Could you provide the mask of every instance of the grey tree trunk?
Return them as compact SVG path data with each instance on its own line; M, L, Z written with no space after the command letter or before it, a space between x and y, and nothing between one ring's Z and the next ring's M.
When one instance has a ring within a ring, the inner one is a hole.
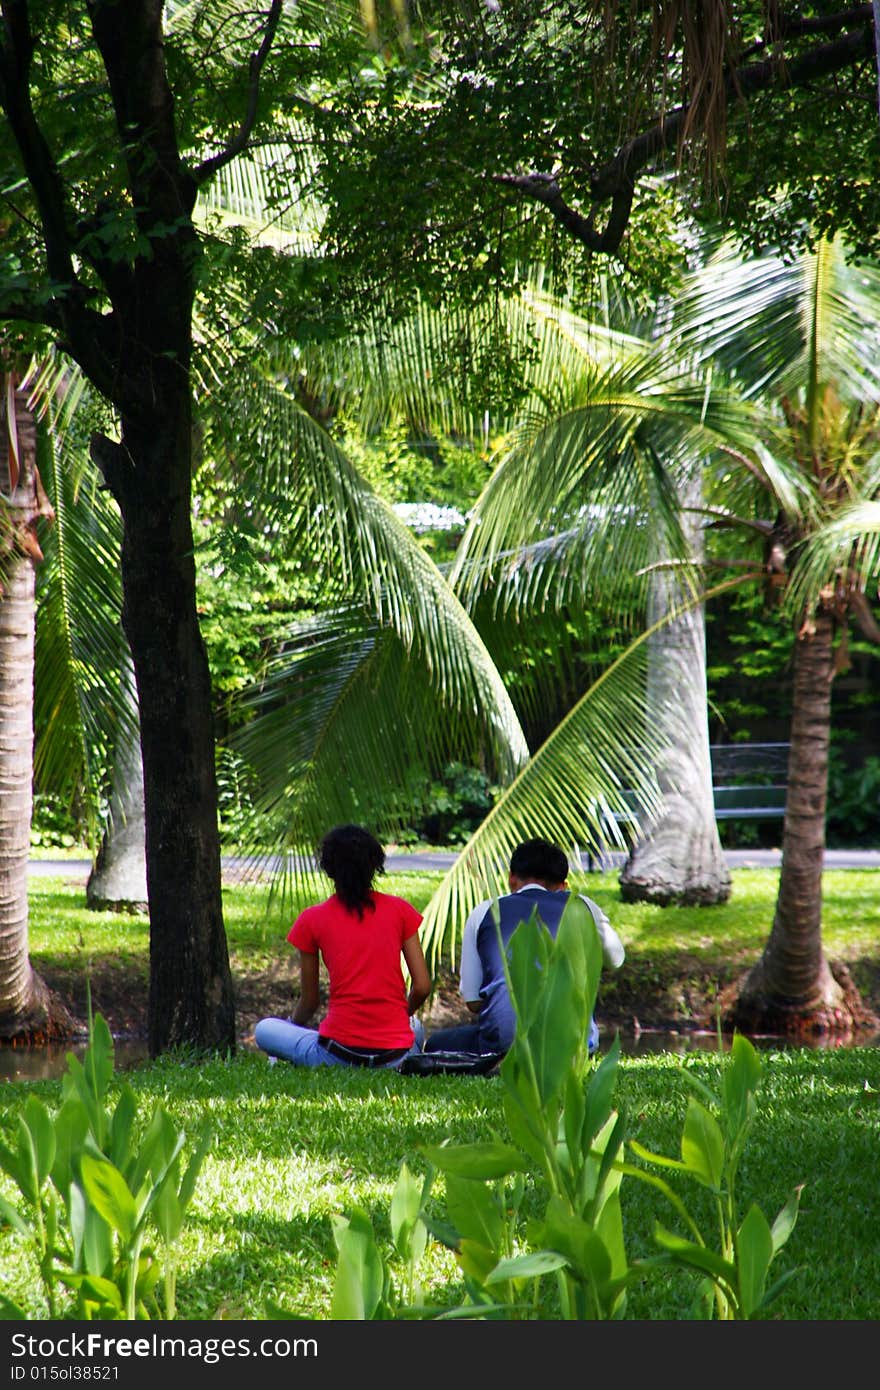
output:
M15 388L15 378L0 371L0 548L0 1040L38 1042L69 1036L75 1024L62 1004L33 969L29 955L28 867L32 811L34 638L35 628L35 564L41 554L34 530L39 514L51 515L51 508L41 499L37 484L35 423L22 392Z
M109 814L100 848L86 885L87 906L95 911L148 912L145 843L144 780L140 745L136 689L133 669L129 661L123 674L122 694L123 714L115 751Z
M748 1032L762 1031L790 1035L849 1034L858 1026L875 1026L877 1022L861 1002L857 990L845 970L836 979L824 953L822 938L822 878L824 853L833 666L833 616L821 609L815 618L813 631L801 637L795 645L788 784L779 886L772 931L760 959L747 976L725 1023Z
M731 880L719 838L713 803L707 709L704 611L701 605L672 620L649 639L648 711L651 723L665 732L667 751L656 773L664 797L660 813L644 826L645 837L634 845L620 875L620 894L625 901L646 901L662 905L710 905L725 902L730 896ZM653 581L649 620L652 625L681 601L681 591L672 573L660 572ZM683 523L695 560L703 554L702 531L694 511L685 510ZM699 505L702 485L697 473L682 485L682 507L693 508Z

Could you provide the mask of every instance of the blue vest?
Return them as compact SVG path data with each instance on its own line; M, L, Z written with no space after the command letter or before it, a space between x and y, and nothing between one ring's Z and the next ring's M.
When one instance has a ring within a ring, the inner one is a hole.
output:
M498 931L490 907L477 927L476 944L482 971L480 994L482 1005L479 1015L480 1047L482 1051L507 1052L515 1035L516 1016L505 979ZM498 903L501 942L505 950L516 927L531 916L533 909L537 907L539 917L555 939L563 911L570 895L568 890L549 891L536 887L528 887L518 892L500 897ZM593 1053L598 1043L598 1031L595 1021L590 1019L589 1050Z

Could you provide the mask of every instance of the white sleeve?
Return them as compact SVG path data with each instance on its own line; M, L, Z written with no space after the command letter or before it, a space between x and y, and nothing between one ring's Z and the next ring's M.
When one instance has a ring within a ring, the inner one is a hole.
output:
M465 1002L477 1002L480 998L480 990L482 983L482 968L478 952L476 940L477 929L492 901L488 900L477 905L468 916L463 930L462 941L459 990Z
M615 970L621 966L625 958L625 949L618 935L611 925L607 916L595 902L584 895L579 895L588 907L596 924L602 948L604 965Z

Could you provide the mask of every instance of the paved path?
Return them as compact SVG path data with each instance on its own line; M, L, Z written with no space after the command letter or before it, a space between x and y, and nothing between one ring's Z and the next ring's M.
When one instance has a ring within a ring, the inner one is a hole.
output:
M387 869L397 872L433 870L443 872L456 860L455 852L427 850L408 853L389 853L386 860ZM62 876L69 879L86 882L91 864L86 860L30 860L29 873L33 876ZM824 863L826 868L880 868L880 850L870 849L826 849ZM779 867L782 853L776 849L727 850L725 856L729 867ZM240 857L223 857L224 872L231 877L244 876L249 863L259 862ZM624 856L619 853L607 855L604 862L607 868L618 868L623 862Z

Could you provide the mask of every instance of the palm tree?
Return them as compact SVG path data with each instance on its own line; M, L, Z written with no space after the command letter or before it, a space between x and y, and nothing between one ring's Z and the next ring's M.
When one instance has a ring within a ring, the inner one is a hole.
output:
M713 257L676 304L674 331L661 353L700 364L727 368L750 411L745 419L716 410L716 452L704 472L705 500L695 511L726 537L726 550L714 556L730 579L696 594L698 600L741 583L760 583L771 595L783 593L797 624L788 798L778 899L767 948L738 990L727 1021L744 1028L786 1032L850 1030L867 1016L845 973L832 971L821 946L821 890L832 676L845 657L845 629L852 620L874 641L880 635L868 605L861 533L839 530L838 513L856 522L878 497L880 433L880 277L875 267L853 267L838 243L824 242L792 263L770 255L747 263L728 250ZM646 532L653 531L671 557L692 558L651 498L662 476L681 479L681 454L668 434L676 413L662 420L667 445L636 449L651 401L621 390L607 395L616 412L587 426L583 409L551 407L501 463L476 510L459 564L483 566L524 545L537 526L565 536L566 566L612 593L614 576L647 563ZM490 823L477 832L481 853L500 850L507 809L503 797ZM609 521L600 538L581 515L588 496L603 501ZM841 564L841 533L849 537L849 562ZM734 536L759 550L732 549Z
M444 430L476 436L489 399L495 432L523 439L523 420L541 421L546 410L567 410L565 395L592 397L594 418L622 388L644 392L644 362L652 359L653 324L644 324L610 279L597 277L589 320L572 311L546 287L543 271L526 278L519 294L471 311L433 315L423 310L390 332L379 333L372 355L351 352L331 366L333 380L345 383L367 429L391 407L422 427L430 420ZM658 770L665 797L655 813L629 825L638 835L622 836L613 818L605 827L611 838L631 851L620 880L624 897L664 903L722 903L730 894L730 880L714 816L706 709L705 638L701 609L679 602L685 594L671 573L653 570L648 601L654 632L650 640L647 697L652 707L651 722L666 729L669 752ZM534 626L539 610L563 605L567 591L573 607L591 601L588 592L562 576L561 541L541 552L524 532L510 544L527 546L522 564L507 566L511 594L505 597L498 566L461 568L456 583L498 665L505 669L508 620L497 621L497 611L510 605ZM703 543L702 528L684 511L691 558L699 564ZM556 673L540 665L537 698L546 701ZM696 463L675 486L699 494L700 474ZM506 401L491 387L498 381L515 384L519 394ZM646 422L658 413L660 384L654 382L655 402L643 411ZM642 451L650 450L649 424L643 427ZM684 376L678 369L669 386L674 390ZM677 691L674 703L664 698L671 685Z
M45 1040L69 1034L72 1019L31 965L28 952L28 916L27 875L32 807L34 634L35 630L35 567L43 557L36 531L40 518L51 519L53 513L41 483L37 462L37 428L28 392L24 389L14 359L3 363L0 373L0 788L0 1037L4 1040Z
M519 317L518 341L529 341L521 428L481 502L451 581L498 661L512 623L525 622L548 603L584 602L584 572L601 573L603 599L644 597L656 579L647 567L658 557L658 539L666 533L676 554L686 546L678 519L680 478L670 478L669 459L691 476L695 459L732 432L738 417L725 393L712 390L686 366L671 370L649 343L585 324L539 295L524 295L507 307L507 327ZM417 672L381 655L371 632L350 613L317 619L298 640L272 682L251 697L257 713L239 742L262 784L259 808L277 815L292 844L310 844L320 828L310 809L351 816L362 802L364 780L373 788L369 808L375 824L391 832L408 759L426 753L426 697ZM428 909L427 943L435 958L446 945L452 950L469 901L501 883L507 856L516 839L540 829L574 848L599 849L610 827L617 834L615 814L629 810L627 791L637 791L642 813L656 822L662 801L655 774L673 732L669 719L645 718L646 641L663 630L666 615L626 658L597 682L512 782L497 812L491 813ZM386 333L368 369L351 352L336 374L366 412L390 399L412 419L438 419L436 364L456 355L436 351L436 329L409 323L398 336ZM536 451L559 452L573 469L588 459L594 490L561 489L529 468ZM702 844L718 844L705 756L706 799L680 797L679 805L711 827ZM656 531L626 523L637 482L654 510ZM543 515L542 541L526 526L511 536L510 517ZM694 581L686 566L677 571L682 594L688 596ZM726 872L718 845L716 884L726 896ZM361 779L338 776L339 759L363 772ZM696 742L691 727L682 746L690 757ZM509 479L523 473L523 501ZM549 345L535 354L537 334L545 334ZM685 617L692 598L668 616ZM446 421L461 419L451 402ZM457 325L446 319L450 339ZM390 718L376 721L377 708Z
M739 1027L787 1032L845 1032L869 1020L846 972L832 970L822 946L822 882L833 676L846 664L847 632L853 623L869 641L880 641L869 599L868 576L858 560L866 545L860 532L849 531L848 556L834 551L843 518L863 517L880 495L880 273L875 265L854 265L839 240L821 240L792 261L769 255L744 263L727 247L714 256L679 306L682 341L699 343L700 354L730 369L747 395L763 400L763 435L768 454L764 469L712 477L707 514L712 521L762 546L762 562L755 576L783 601L795 627L788 788L779 888L771 933L761 957L742 983L728 1018ZM761 515L760 494L769 506ZM784 473L773 460L788 464Z

